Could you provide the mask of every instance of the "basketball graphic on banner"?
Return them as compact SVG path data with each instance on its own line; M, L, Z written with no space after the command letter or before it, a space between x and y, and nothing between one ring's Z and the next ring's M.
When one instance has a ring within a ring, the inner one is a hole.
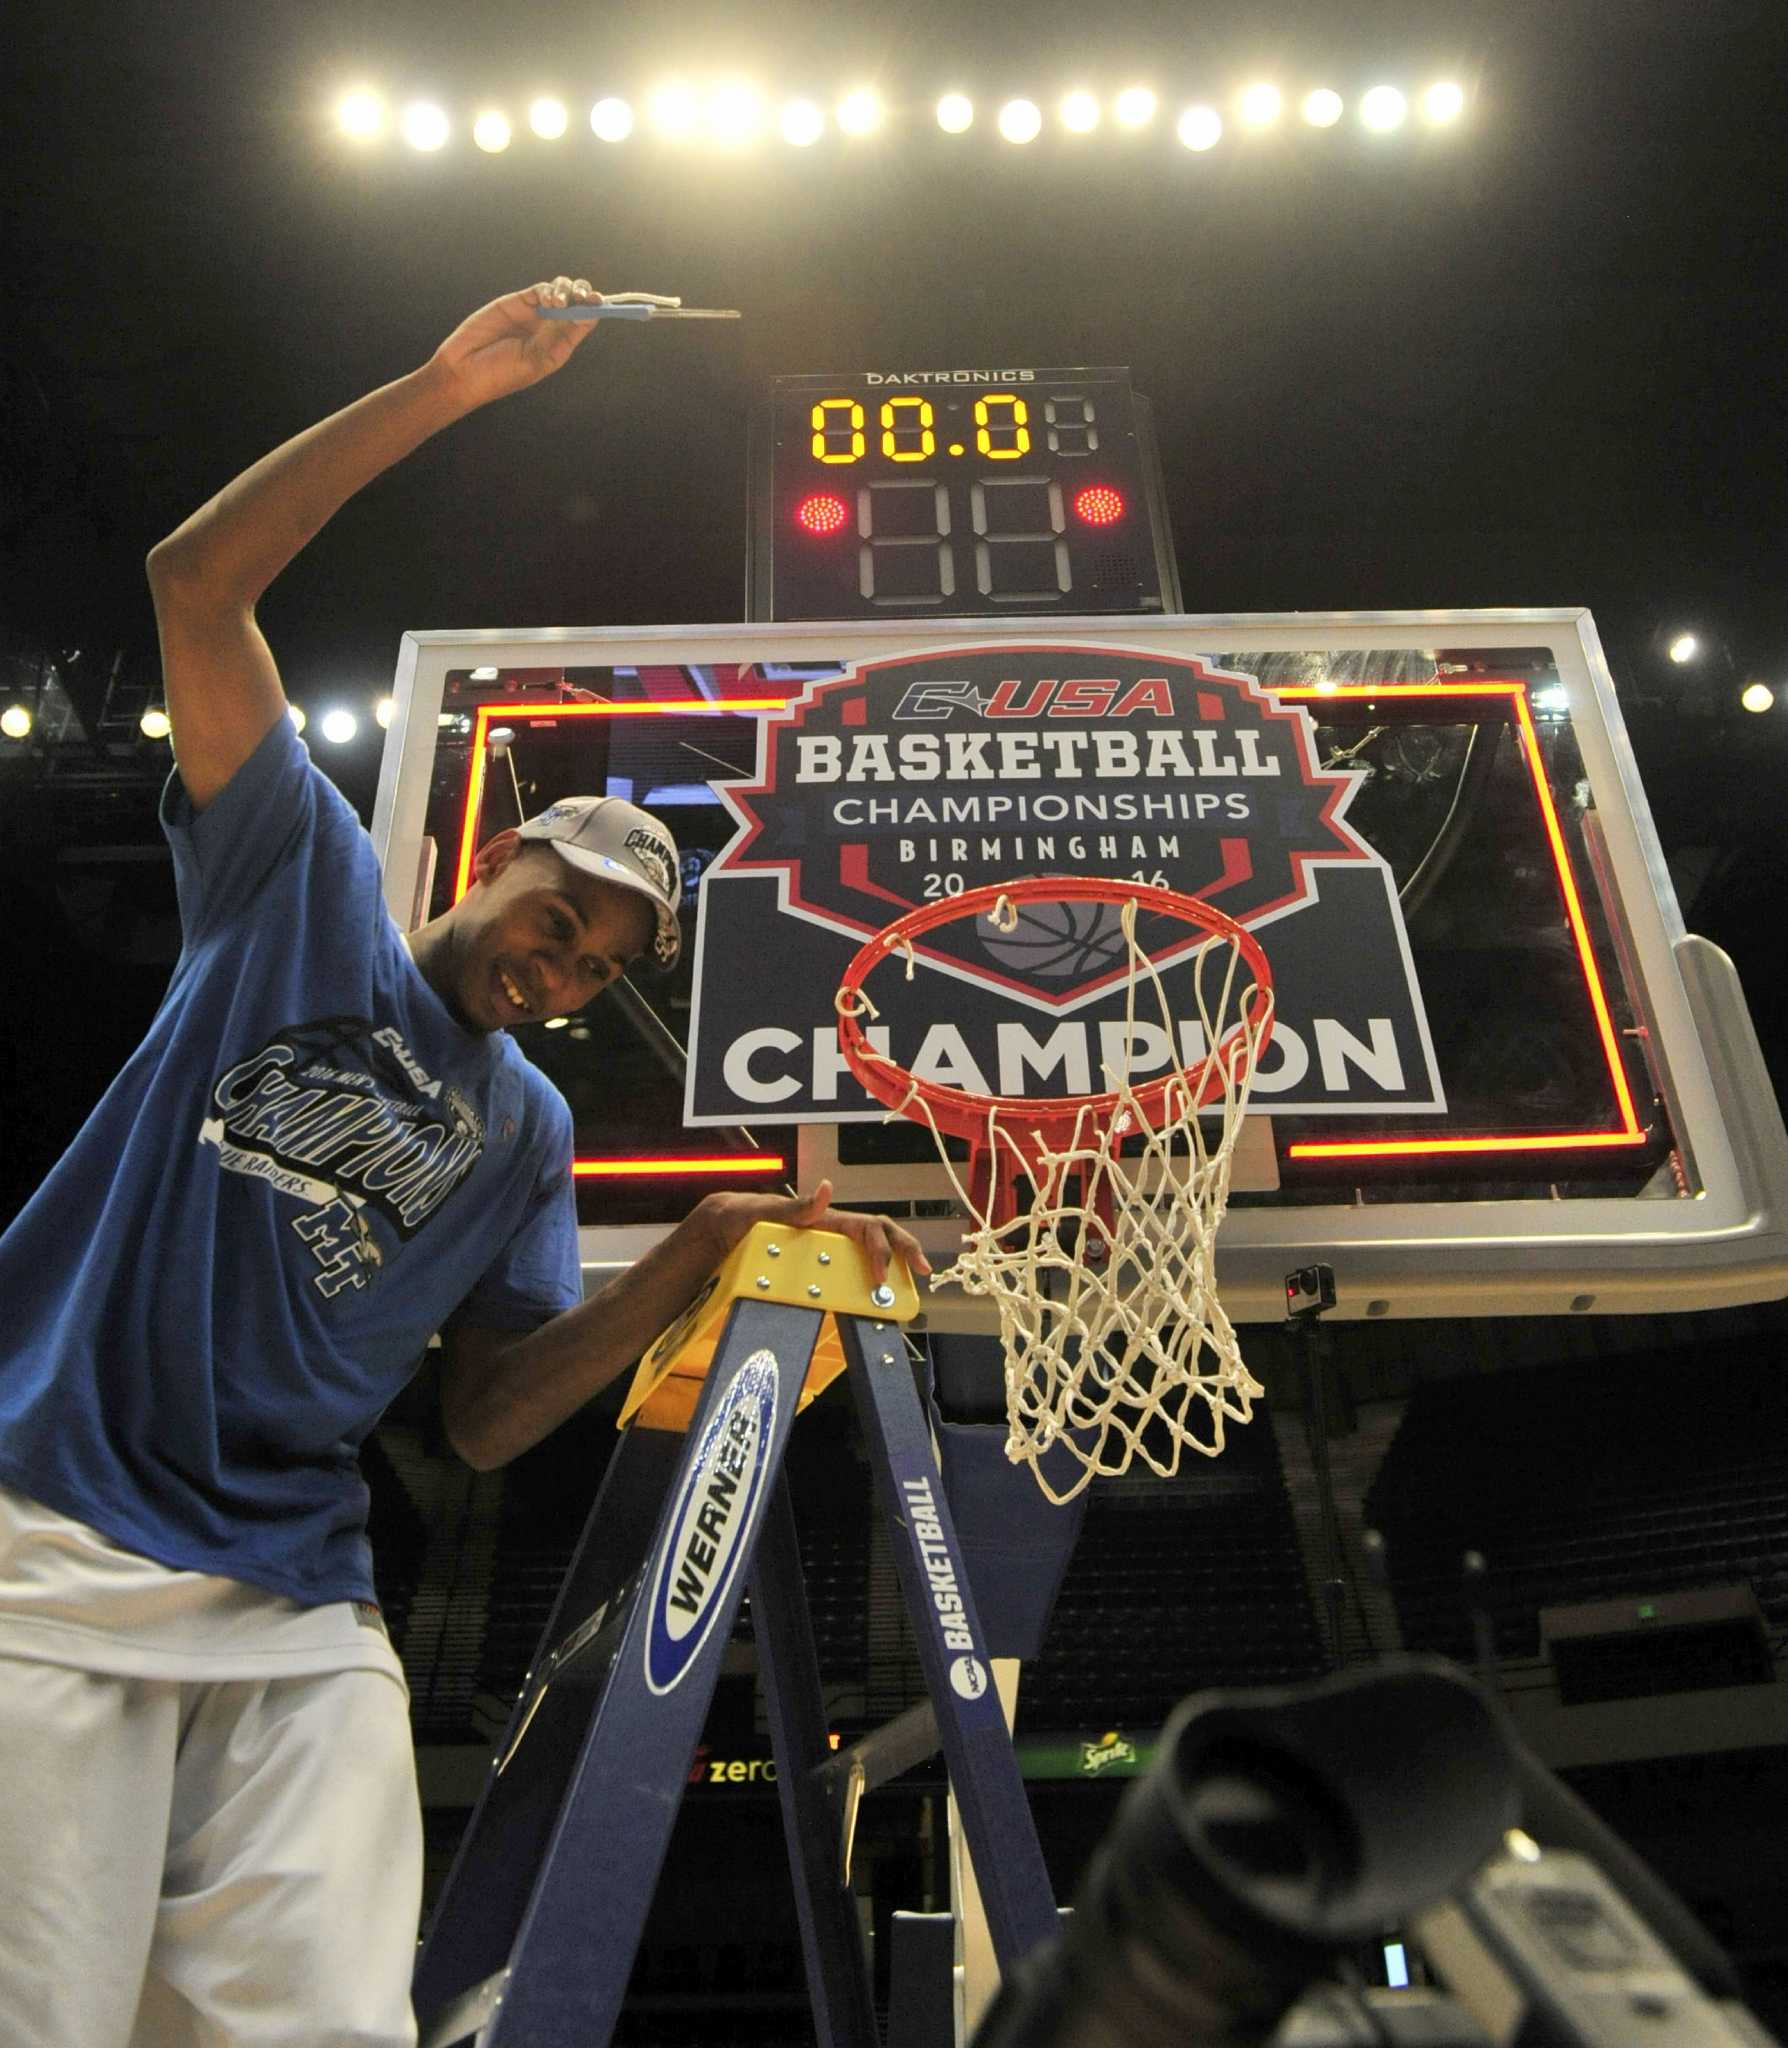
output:
M1082 978L1123 965L1127 956L1118 907L1112 904L1070 900L1057 902L1037 901L1013 906L1015 921L1010 932L990 919L981 919L976 927L983 951L999 965L1021 976L1037 976L1045 979Z

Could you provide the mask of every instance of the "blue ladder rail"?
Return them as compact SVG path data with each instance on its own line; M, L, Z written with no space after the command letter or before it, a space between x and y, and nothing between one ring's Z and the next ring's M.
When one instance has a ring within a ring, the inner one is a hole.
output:
M626 1436L612 1459L428 1929L413 1987L422 2048L588 2048L611 2039L743 1592L749 1582L804 1958L821 2048L877 2048L870 1975L849 1880L849 1832L860 1793L942 1745L1003 1971L1057 1931L1053 1899L899 1326L917 1312L917 1294L902 1268L877 1290L854 1243L834 1234L757 1225L644 1359L622 1416ZM930 1703L836 1757L830 1752L813 1637L783 1465L796 1412L842 1372L855 1399L925 1675Z

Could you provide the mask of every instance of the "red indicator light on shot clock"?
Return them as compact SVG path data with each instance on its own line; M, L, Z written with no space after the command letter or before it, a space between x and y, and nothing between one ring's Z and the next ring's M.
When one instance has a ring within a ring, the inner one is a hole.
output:
M1073 503L1076 514L1084 523L1095 526L1110 526L1125 516L1126 507L1120 492L1107 486L1090 486L1078 492Z
M821 537L828 536L841 530L849 517L848 507L841 498L830 494L815 494L803 500L797 510L796 520L808 533Z

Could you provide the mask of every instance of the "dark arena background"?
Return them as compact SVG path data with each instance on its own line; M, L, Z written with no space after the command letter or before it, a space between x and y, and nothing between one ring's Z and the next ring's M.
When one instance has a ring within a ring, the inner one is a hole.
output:
M1114 616L1357 612L1585 606L1594 616L1682 918L1734 961L1777 1097L1788 1076L1782 905L1788 898L1788 420L1779 281L1781 9L1762 0L1529 5L1021 8L577 10L557 5L39 8L8 17L0 252L0 845L12 913L0 1067L0 1224L28 1199L149 1023L179 951L172 868L155 817L170 760L144 554L265 448L419 361L476 304L558 271L743 314L739 321L605 325L562 376L443 435L347 506L259 608L313 755L370 824L400 637L429 629L671 626L845 615L794 571L776 611L763 544L778 501L761 458L773 380L973 365L1122 365L1147 403L1162 559L1104 557ZM1788 1377L1788 1309L1769 1300L1683 1312L1337 1321L1321 1390L1277 1322L1242 1331L1266 1404L1214 1462L1096 1485L1038 1657L1025 1664L1014 1741L1056 1895L1067 1900L1179 1701L1206 1688L1288 1684L1406 1650L1457 1658L1502 1696L1529 1746L1684 1899L1735 1959L1755 2013L1788 2033ZM614 1447L620 1387L506 1469L476 1474L447 1449L428 1361L365 1448L381 1599L410 1681L434 1901ZM749 1597L732 1634L615 2038L660 2047L814 2041ZM925 1685L854 1412L840 1389L801 1418L788 1461L830 1732L845 1746L919 1702ZM885 2021L893 1915L949 1911L947 1782L935 1756L865 1797L852 1875ZM592 1131L627 1119L631 1072L614 1023L543 1055ZM672 1222L712 1181L581 1195L585 1223ZM1356 1959L1373 1983L1428 1965L1391 1929ZM670 82L690 88L690 131L668 133ZM791 99L812 103L813 140L778 128ZM939 121L944 92L973 101L966 131Z

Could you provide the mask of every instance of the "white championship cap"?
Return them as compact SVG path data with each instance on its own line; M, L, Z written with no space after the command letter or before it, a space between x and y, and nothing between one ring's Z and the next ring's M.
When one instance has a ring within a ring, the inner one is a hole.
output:
M551 842L563 859L584 872L647 896L656 910L657 928L653 951L658 965L665 970L675 965L680 952L681 934L677 913L681 890L678 855L667 831L650 813L620 798L583 796L560 799L518 828L522 840Z

